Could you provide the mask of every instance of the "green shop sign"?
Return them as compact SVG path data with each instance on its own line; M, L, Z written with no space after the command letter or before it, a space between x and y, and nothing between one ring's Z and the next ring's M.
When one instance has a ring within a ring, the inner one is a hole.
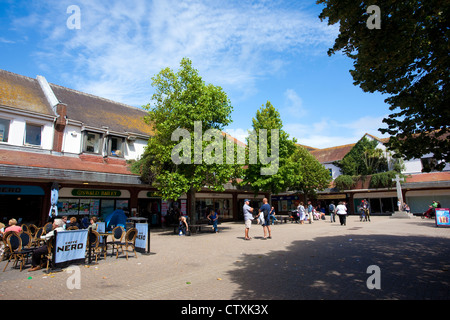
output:
M79 189L73 189L72 191L72 195L75 196L97 197L120 197L121 195L121 191L117 190L99 190Z

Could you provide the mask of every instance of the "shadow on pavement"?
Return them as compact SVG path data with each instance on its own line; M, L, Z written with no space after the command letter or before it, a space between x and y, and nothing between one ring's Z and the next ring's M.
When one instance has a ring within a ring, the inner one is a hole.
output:
M287 250L273 251L268 254L249 253L244 255L244 258L234 263L235 269L229 272L230 279L241 286L232 298L237 299L281 299L286 300L311 299L450 299L450 239L415 236L406 236L378 235L372 236L356 235L348 236L320 237L306 241L294 241ZM368 272L368 266L375 265L379 267L381 289L368 289L367 282L370 277L370 283L375 283L372 279L373 271ZM273 240L261 241L261 247L267 241Z

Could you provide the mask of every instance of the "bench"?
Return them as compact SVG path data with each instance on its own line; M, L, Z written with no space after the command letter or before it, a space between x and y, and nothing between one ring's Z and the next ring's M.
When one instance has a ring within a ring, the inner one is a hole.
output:
M211 225L205 224L188 224L189 228L189 231L192 233L202 232L202 228L209 226L211 227ZM175 234L178 234L179 226L179 224L172 224L169 226L175 228L173 229Z
M275 215L275 217L276 217L278 221L274 222L277 223L287 223L288 220L290 220L290 216L288 215Z
M206 224L189 224L189 231L190 229L191 233L195 233L199 232L199 233L203 230L201 229L207 226L211 227L210 225Z

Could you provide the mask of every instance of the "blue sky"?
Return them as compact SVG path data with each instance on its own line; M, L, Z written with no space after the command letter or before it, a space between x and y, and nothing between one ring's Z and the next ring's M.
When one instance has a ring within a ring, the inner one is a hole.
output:
M257 110L269 100L279 111L286 131L300 143L318 148L323 148L357 142L365 132L383 138L378 128L384 126L381 120L391 112L384 102L385 96L363 92L359 87L354 86L349 72L353 61L339 53L331 57L326 54L338 33L338 26L329 26L318 18L322 8L315 0L295 1L238 1L200 0L184 1L162 0L97 1L87 0L34 0L20 1L0 0L0 68L33 78L42 74L49 82L135 106L148 104L153 91L150 78L166 66L177 70L182 57L189 57L205 81L222 87L228 95L234 108L232 116L233 122L225 131L243 141ZM74 12L66 9L75 4L80 10L80 29L69 29L67 25Z

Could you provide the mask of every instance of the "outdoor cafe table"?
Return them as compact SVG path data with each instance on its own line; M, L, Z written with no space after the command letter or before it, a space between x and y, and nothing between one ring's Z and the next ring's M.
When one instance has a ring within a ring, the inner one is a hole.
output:
M104 246L102 246L102 252L103 254L106 249L106 246L107 238L109 235L113 235L112 231L108 231L110 232L99 232L99 234L103 239Z

